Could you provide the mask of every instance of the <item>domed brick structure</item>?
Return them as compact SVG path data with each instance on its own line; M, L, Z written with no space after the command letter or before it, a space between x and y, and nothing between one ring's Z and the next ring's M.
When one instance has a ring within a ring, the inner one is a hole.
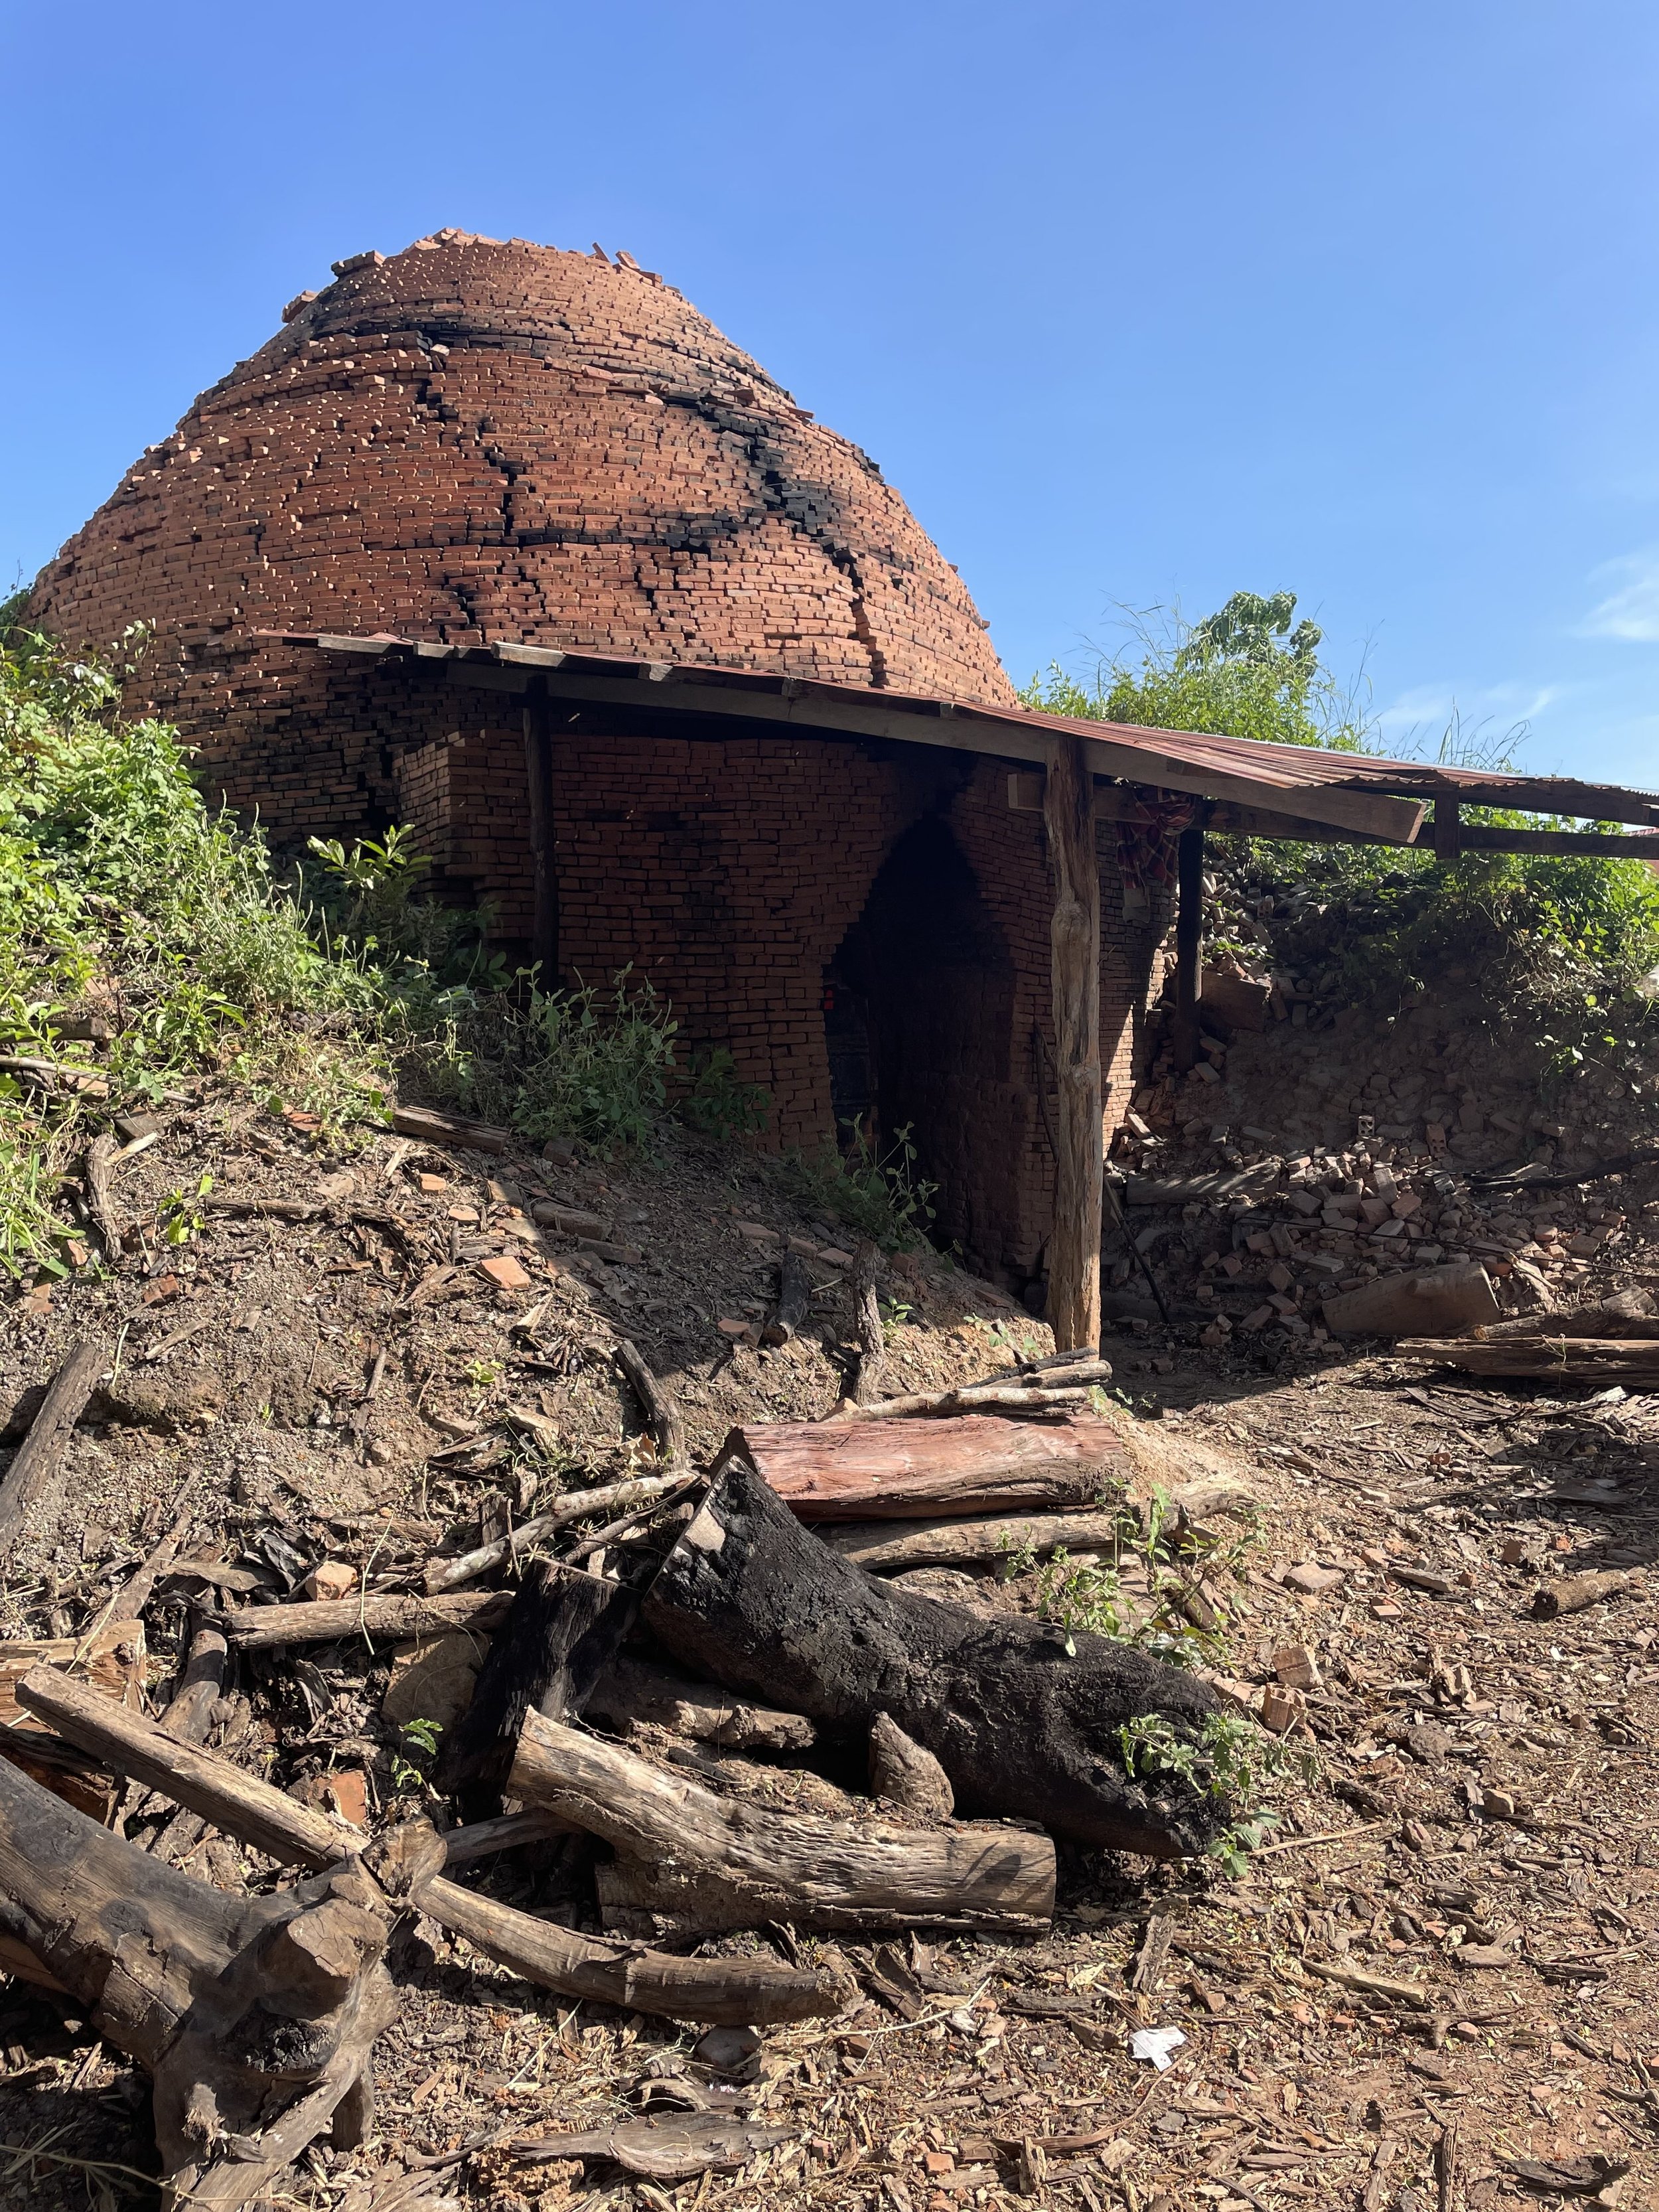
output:
M958 698L1008 702L1013 696L968 593L872 460L812 417L672 288L628 262L446 232L390 258L357 255L325 292L292 302L281 333L198 400L171 437L145 453L39 580L34 611L59 635L104 647L133 621L156 626L145 678L157 705L203 743L234 796L257 797L258 768L240 752L291 680L292 657L252 647L256 631L390 632L449 643L514 641L758 670Z
M870 459L811 416L672 289L629 262L443 232L392 258L356 255L324 292L291 302L280 334L197 401L173 435L144 455L36 583L33 617L66 641L105 649L135 622L154 626L127 701L175 720L198 750L203 778L286 847L411 823L447 895L489 905L497 936L562 979L600 982L625 967L672 1002L687 1045L730 1049L739 1076L769 1093L771 1141L811 1146L850 1121L915 1135L919 1171L941 1184L939 1227L1016 1285L1039 1267L1053 1202L1053 1148L1042 1119L1051 903L1041 814L1016 797L1008 771L1046 758L1046 739L1008 717L1017 702L965 589ZM1150 939L1109 896L1103 963L1109 1086L1121 1107Z

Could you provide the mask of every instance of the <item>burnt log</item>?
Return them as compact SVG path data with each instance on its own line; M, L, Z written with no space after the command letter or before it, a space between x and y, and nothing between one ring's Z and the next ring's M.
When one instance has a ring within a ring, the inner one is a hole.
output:
M847 1396L860 1407L867 1406L879 1397L885 1358L885 1340L877 1288L882 1262L879 1249L872 1239L862 1240L856 1253L853 1289L854 1310L854 1335L858 1352L848 1380Z
M55 1516L66 1446L106 1365L103 1347L90 1339L76 1342L51 1383L27 1434L0 1485L0 1561L9 1556L31 1516L38 1511Z
M643 1601L642 1620L665 1650L697 1674L809 1716L823 1732L863 1741L878 1711L937 1757L965 1812L1019 1814L1084 1841L1163 1858L1203 1850L1224 1813L1173 1777L1133 1780L1121 1766L1117 1731L1137 1716L1160 1715L1180 1734L1193 1735L1218 1708L1204 1683L1102 1638L1014 1616L987 1617L894 1588L836 1555L750 1469L734 1465L715 1487L661 1568Z
M554 1719L579 1714L619 1650L638 1608L634 1593L616 1583L546 1560L532 1561L484 1660L471 1699L450 1734L441 1780L469 1822L491 1819L501 1814L501 1794L526 1714L535 1711Z

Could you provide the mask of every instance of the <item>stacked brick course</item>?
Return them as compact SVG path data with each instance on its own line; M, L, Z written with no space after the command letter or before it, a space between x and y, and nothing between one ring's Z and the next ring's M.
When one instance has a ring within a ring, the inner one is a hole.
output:
M356 256L325 291L292 302L279 335L198 400L173 436L147 453L36 583L33 616L65 640L102 649L136 621L155 628L129 702L175 720L199 749L205 777L285 844L410 822L455 896L490 902L504 940L527 939L535 901L519 702L447 684L428 665L343 664L260 632L386 633L465 646L514 641L1006 702L1013 695L967 592L872 460L820 424L662 281L628 263L443 232L396 257ZM836 959L879 956L878 1010L928 1173L942 1182L941 1228L1015 1279L1037 1266L1053 1200L1036 1033L1048 1031L1048 884L1040 817L1012 811L998 764L918 747L767 733L716 721L691 735L649 714L592 709L561 717L554 746L555 842L562 969L599 981L629 964L672 1001L690 1042L728 1045L742 1074L773 1094L773 1141L813 1146L833 1125L821 994ZM1149 946L1122 928L1115 867L1107 860L1103 983L1113 1121L1127 1099L1130 1014L1141 1001Z

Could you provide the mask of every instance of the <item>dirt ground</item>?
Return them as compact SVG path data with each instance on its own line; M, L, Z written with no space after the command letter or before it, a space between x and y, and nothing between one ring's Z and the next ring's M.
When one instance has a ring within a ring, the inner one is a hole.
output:
M1224 1680L1319 1756L1319 1779L1277 1786L1283 1823L1240 1878L1060 1847L1060 1908L1042 1940L842 1945L865 1993L841 2018L769 2032L746 2057L658 2021L556 2000L420 1922L402 1939L405 2010L380 2043L378 2125L362 2150L308 2152L281 2202L327 2212L393 2212L397 2205L765 2207L812 2203L907 2212L972 2203L1271 2212L1301 2203L1417 2211L1540 2198L1515 2161L1548 2161L1599 2203L1659 2205L1659 2031L1655 2026L1659 1832L1650 1569L1659 1541L1659 1399L1468 1382L1276 1325L1203 1345L1197 1328L1126 1324L1105 1341L1137 1422L1165 1451L1235 1467L1260 1503L1259 1534L1225 1590ZM174 1111L117 1180L121 1204L154 1232L125 1273L13 1306L0 1362L13 1438L74 1336L105 1337L116 1372L72 1444L60 1501L14 1557L3 1601L8 1637L83 1634L158 1539L182 1522L179 1559L147 1613L150 1704L165 1698L190 1598L289 1595L325 1555L349 1560L374 1589L414 1587L425 1560L525 1517L549 1496L647 1464L651 1448L610 1346L630 1336L678 1394L700 1458L740 1419L823 1414L837 1398L849 1312L842 1231L801 1214L777 1172L684 1139L647 1166L485 1158L379 1137L348 1160L318 1156L306 1128L216 1103ZM154 2158L144 2081L60 2006L13 1983L0 1996L0 2203L49 2211L149 2200ZM358 1774L373 1818L431 1802L382 1703L395 1656L352 1644L246 1658L212 1741L302 1796ZM930 1255L895 1265L884 1282L895 1382L921 1389L975 1377L1049 1339L1006 1297ZM742 2110L789 2133L743 2171L671 2185L523 2151L526 2143L675 2105ZM596 1929L586 1846L513 1853L467 1876L519 1905ZM1659 1279L1650 1188L1617 1192L1618 1232L1587 1255L1580 1296ZM814 1324L777 1352L749 1343L788 1236L812 1248ZM1538 1577L1606 1565L1633 1571L1620 1595L1548 1623L1530 1614ZM181 1863L228 1889L276 1879L258 1856L207 1832ZM617 1261L533 1228L538 1194L600 1214ZM222 1198L326 1206L308 1221L214 1210ZM1180 2031L1167 2071L1130 2053L1139 2028ZM721 1942L815 1954L814 1939L772 1931ZM1030 1578L984 1586L986 1602L1032 1604ZM481 1269L514 1258L525 1285L496 1290Z

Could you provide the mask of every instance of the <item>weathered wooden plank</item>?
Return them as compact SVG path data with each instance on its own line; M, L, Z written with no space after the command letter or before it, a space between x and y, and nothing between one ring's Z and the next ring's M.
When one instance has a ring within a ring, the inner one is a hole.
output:
M1054 884L1051 926L1051 977L1057 1100L1054 1216L1048 1248L1048 1316L1059 1349L1099 1346L1101 1324L1099 1273L1103 1170L1103 1099L1100 1055L1100 883L1094 831L1092 781L1080 738L1055 739L1044 789L1044 823Z

